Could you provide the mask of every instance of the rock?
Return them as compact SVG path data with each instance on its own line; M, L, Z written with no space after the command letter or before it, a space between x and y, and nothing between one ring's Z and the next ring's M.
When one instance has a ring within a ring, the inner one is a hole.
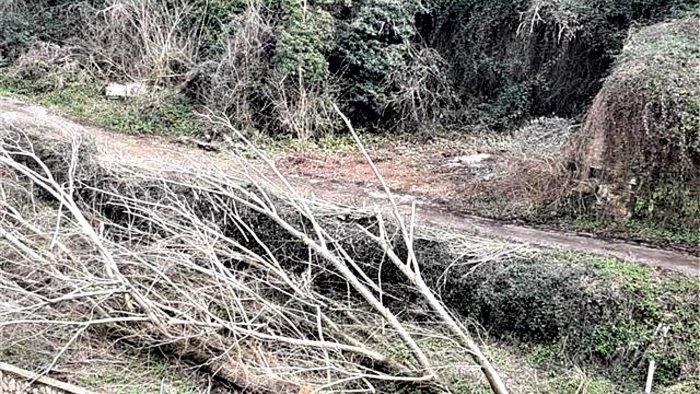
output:
M493 155L485 153L479 153L465 156L460 156L456 157L451 160L449 165L452 166L461 165L474 168L479 168L483 166L485 161L489 161L493 159Z
M122 98L137 97L142 96L148 93L149 89L147 85L143 83L137 82L123 84L114 82L109 82L105 88L105 96L112 98Z

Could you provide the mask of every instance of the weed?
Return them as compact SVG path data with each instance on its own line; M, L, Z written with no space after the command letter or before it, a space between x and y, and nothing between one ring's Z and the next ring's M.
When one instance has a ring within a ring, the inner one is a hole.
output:
M105 372L90 374L81 378L81 382L87 386L96 388L103 387L108 385L121 384L126 384L130 383L123 376L110 371Z
M0 94L14 96L45 105L66 115L100 126L131 134L178 135L188 135L200 133L200 129L192 105L177 95L170 96L164 95L152 98L121 100L106 99L94 82L88 85L80 84L72 84L59 88L36 91L13 78L10 70L0 70Z
M584 374L580 373L574 376L564 376L557 378L544 388L544 393L559 394L614 394L621 393L619 389L612 386L612 384L606 379L595 377L590 378Z
M608 220L587 215L582 215L569 220L564 218L559 224L565 227L570 227L574 230L601 234L608 234L643 241L663 244L700 246L700 229L690 227L676 226L670 227L659 222L647 219L631 219L624 223Z
M291 136L264 137L258 142L269 151L275 153L291 153L309 151L319 151L329 153L340 153L344 154L356 152L358 148L352 136L344 135L325 134L320 137L312 139L298 139ZM361 132L360 137L366 147L370 148L385 145L395 140L376 134Z
M560 360L563 356L563 351L560 343L552 343L550 344L540 345L536 345L533 350L529 353L527 358L529 362L533 363L537 365L544 364L548 364Z
M179 375L163 360L146 360L141 363L134 360L119 372L110 370L97 372L85 375L80 378L80 383L88 387L99 389L107 389L122 394L145 394L155 392L159 392L171 394L190 394L198 391L184 377Z

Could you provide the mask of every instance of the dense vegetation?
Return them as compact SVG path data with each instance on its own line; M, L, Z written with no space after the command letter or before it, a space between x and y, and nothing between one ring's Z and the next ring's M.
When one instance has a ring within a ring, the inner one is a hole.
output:
M229 131L199 124L197 113L227 114L235 127L250 136L317 138L344 130L332 104L337 104L358 128L381 133L395 130L423 135L448 130L512 131L527 120L546 117L584 120L582 144L572 156L582 177L574 179L559 154L544 184L550 191L532 183L540 175L520 177L529 189L548 196L535 204L535 212L547 211L562 215L621 218L655 222L684 233L696 229L699 218L697 169L700 165L697 124L699 120L697 65L700 48L694 0L495 0L437 0L408 2L396 0L107 0L37 0L0 2L0 90L32 96L47 104L60 106L71 115L131 133L194 134L211 139L228 139ZM139 81L151 87L150 95L118 103L103 99L101 91L106 81ZM611 147L595 166L607 168L602 177L588 172L591 141ZM591 183L588 189L572 185L581 180ZM641 66L645 71L630 74Z
M441 0L407 2L396 0L173 0L166 2L146 0L39 1L5 1L0 22L0 62L41 63L44 69L21 75L21 80L42 79L39 90L51 89L42 73L53 73L40 55L26 60L26 52L39 41L57 44L68 49L94 84L105 79L144 80L168 90L168 98L228 113L242 129L272 134L283 133L306 137L333 131L338 127L330 103L339 102L356 123L371 129L412 129L464 123L500 130L533 116L546 115L579 116L597 91L633 23L645 24L671 17L697 5L693 0L521 0L517 1ZM64 74L51 82L63 84L77 82Z
M245 135L310 139L340 132L342 124L332 105L336 104L360 128L379 133L471 128L493 134L511 131L530 161L516 161L518 169L483 183L490 204L503 202L509 212L520 203L539 218L587 220L589 213L632 219L627 224L650 222L653 230L683 230L683 243L697 245L700 225L700 55L700 20L692 10L697 0L331 0L0 0L0 90L60 106L71 115L113 128L136 133L195 134L213 139L233 138L231 129L201 123L197 113L225 113ZM656 388L697 392L700 354L697 280L609 259L555 252L534 252L454 250L449 242L421 236L408 247L385 233L400 262L409 261L414 251L427 284L458 317L488 331L492 339L527 350L523 354L557 373L562 368L581 368L616 384L596 392L619 392L617 385L637 390L651 360L657 362ZM310 213L292 196L260 198L222 173L218 190L203 192L199 183L213 178L152 179L151 175L108 170L96 161L92 145L73 155L71 143L59 144L43 131L23 134L32 147L13 145L26 140L9 134L1 139L7 162L26 172L34 169L31 154L51 167L56 194L37 190L30 180L0 171L20 197L2 195L5 203L27 208L38 201L51 220L32 218L48 226L42 234L58 233L64 206L53 201L68 189L76 209L107 223L102 242L120 253L137 244L164 248L156 253L138 250L143 262L181 264L174 275L148 277L135 262L131 280L141 285L179 280L196 295L192 272L202 265L202 234L235 242L235 248L211 251L207 256L226 269L258 275L262 284L249 292L277 295L280 288L308 289L349 304L337 310L350 310L356 300L346 280L307 241L328 236L324 231L308 235ZM381 284L387 310L416 324L435 325L419 294L387 260L387 250L367 236L378 231L374 217L343 215L324 217L322 223L332 234L332 252L358 266L368 282ZM236 325L241 314L223 312L240 304L220 297L223 291L207 297L203 307L187 310L194 316ZM303 339L316 338L317 316L286 292L273 307L303 312L302 323L292 322L289 331ZM122 101L103 98L105 81L145 82L150 94ZM154 300L175 304L160 311L167 317L193 297L165 286ZM388 340L377 344L400 363L411 364L412 353ZM271 259L273 270L265 271L241 258L238 250ZM49 297L42 294L48 282L35 286L42 299L63 297L64 281L61 275ZM266 321L264 334L288 329L286 318ZM50 262L60 268L79 262L63 251ZM237 209L247 201L265 201L271 210ZM299 232L299 240L274 218L278 211ZM351 315L337 320L355 330L371 323L356 324ZM0 248L3 261L19 260L10 247ZM91 248L85 248L82 262L100 262ZM146 346L165 343L145 329ZM432 333L419 339L426 348L440 336ZM283 274L280 282L268 288L270 273ZM585 392L577 384L554 392ZM231 349L222 341L210 356ZM6 270L10 277L25 277L24 271ZM570 139L576 123L582 123L581 133ZM202 280L202 293L217 288ZM35 254L28 254L26 266L33 268ZM477 392L471 383L457 393ZM34 240L31 245L43 253L45 245ZM280 352L286 359L298 346ZM80 234L66 225L66 234ZM565 147L575 152L562 158ZM525 217L521 208L512 217ZM228 340L228 331L215 332ZM10 224L13 215L0 217Z
M417 289L389 259L393 254L402 265L413 251L424 281L470 330L496 346L513 346L529 361L515 360L520 367L534 363L561 380L558 384L536 385L538 392L557 394L581 392L596 394L638 392L651 360L656 361L655 393L690 393L697 387L700 364L700 311L697 307L698 279L618 260L573 253L532 250L522 245L506 245L419 228L412 243L406 244L395 220L389 219L381 225L373 214L324 205L315 220L323 229L314 235L310 215L298 212L290 196L258 198L253 192L263 185L239 186L235 177L217 179L226 173L204 173L205 178L183 172L163 179L133 167L116 167L101 160L97 147L87 142L77 148L62 136L40 129L16 135L14 129L0 133L0 146L20 169L48 170L57 189L71 183L73 207L104 223L104 243L129 259L120 263L129 279L148 289L147 295L169 305L168 313L249 326L244 316L265 314L265 322L257 326L263 333L291 333L305 339L318 338L317 313L327 313L364 342L382 350L395 362L411 366L412 350L387 332L387 325L359 304L361 297L323 255L307 244L328 233L328 244L351 261L365 282L381 285L382 304L407 323L443 373L444 382L453 394L488 393L464 371L465 355ZM162 337L147 324L111 320L100 333L109 340L139 341L140 346L164 349L161 343L186 342L190 346L165 348L185 361L197 356L201 362L236 351L243 358L250 354L243 349L259 349L251 366L278 350L285 356L295 352L274 341L266 341L263 349L244 343L230 348L225 341L241 339L227 330L169 327L173 336ZM72 284L95 280L83 270L54 270L53 265L73 268L60 260L84 262L101 273L102 264L96 251L77 242L72 255L60 251L37 267L33 254L19 255L9 243L15 238L0 239L0 273L18 282L17 291L0 292L0 297L33 292L46 296L73 289ZM32 179L16 177L9 171L0 174L7 190L0 197L28 214L32 221L54 230L56 221L49 215L62 209L49 189L32 186ZM251 296L243 307L228 294L239 295L241 283L226 293L214 285L232 271L256 285L243 293ZM305 285L315 295L302 301L309 304L322 295L323 305L303 305L285 282L270 282L274 273L284 273L284 279ZM74 303L49 315L63 321L85 314L90 305L78 296ZM307 353L303 357L279 357L286 362L277 369L308 367L309 363L328 363L328 353L321 357ZM277 308L312 318L278 316L266 311L250 310L259 296ZM565 372L572 367L602 384L598 389L579 390L589 378L565 377ZM202 251L202 238L216 231L209 262ZM437 393L443 390L401 390L379 386L376 392ZM237 250L274 261L274 265L263 265L253 258L240 259ZM508 372L514 381L527 380L527 370L517 369ZM245 201L268 202L276 211L269 211ZM202 187L201 181L220 182L222 189ZM121 305L120 292L103 305ZM0 341L15 359L13 341ZM301 240L290 234L290 227L306 232ZM0 223L11 229L13 217L5 215ZM384 234L387 243L378 243L369 234ZM36 315L34 308L21 308L18 313ZM38 250L46 249L42 241L29 244ZM299 393L299 389L259 391ZM208 342L190 342L200 337L217 339ZM80 231L60 228L64 233L82 235ZM37 354L24 357L36 363ZM110 313L120 316L123 312L117 308ZM448 373L457 362L462 366ZM506 363L493 357L500 367Z
M584 172L590 172L590 168L599 168L599 174L586 174L609 186L618 197L611 205L627 205L635 217L668 223L684 223L690 228L700 228L700 179L698 172L700 165L700 75L697 71L700 67L700 19L689 18L655 25L632 32L614 68L594 102L586 118L581 162L585 164ZM609 207L608 211L614 211L616 207Z

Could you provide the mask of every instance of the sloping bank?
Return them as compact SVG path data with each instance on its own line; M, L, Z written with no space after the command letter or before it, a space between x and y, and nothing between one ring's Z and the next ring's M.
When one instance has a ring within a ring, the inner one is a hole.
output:
M451 309L464 318L476 320L495 336L524 345L535 344L554 350L547 358L548 362L573 362L609 376L624 386L639 387L645 375L648 362L653 359L657 362L656 383L662 386L682 385L684 391L698 384L700 356L700 312L697 308L699 280L617 261L573 254L545 252L501 257L461 251L444 238L430 236L419 230L414 249L425 279ZM31 167L36 165L32 159L12 153L18 144L32 150L46 165L58 184L74 184L73 196L87 214L102 223L102 233L119 244L146 246L160 242L168 228L157 225L166 216L185 227L197 221L238 242L253 253L272 256L289 275L303 275L312 266L329 266L328 262L267 216L246 207L230 194L234 189L218 191L201 185L214 181L207 174L193 179L191 174L172 174L168 177L139 176L137 169L109 167L97 161L94 146L84 143L76 153L71 142L58 139L45 132L27 131L20 135L12 132L1 134L4 152ZM394 311L417 320L431 321L431 314L417 313L421 308L418 295L387 262L381 248L367 237L363 229L376 233L377 219L362 212L330 210L330 214L319 213L318 218L371 279L383 285L385 303ZM273 201L277 212L289 223L312 238L316 237L308 220L291 207L292 199L265 194L252 185L245 188L262 200ZM309 278L309 285L320 293L359 297L348 291L347 283L331 269ZM246 260L233 258L228 254L224 263L230 269L245 272ZM394 246L399 257L405 260L409 251L396 235ZM49 205L54 199L49 193L37 192L37 196ZM260 239L252 238L247 230L252 228ZM393 223L387 223L389 234L395 233ZM226 212L237 212L235 221Z

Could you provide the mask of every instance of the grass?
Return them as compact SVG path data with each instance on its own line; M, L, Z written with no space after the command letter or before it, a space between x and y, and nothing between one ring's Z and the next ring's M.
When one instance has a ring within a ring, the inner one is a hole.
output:
M196 386L164 360L158 359L145 358L142 360L132 359L118 371L110 369L96 371L80 376L78 380L81 385L89 388L121 394L146 394L155 392L173 394L193 394L199 392Z
M176 95L166 96L150 100L138 99L123 100L106 98L95 84L76 83L57 89L38 91L15 80L7 69L0 69L0 96L9 96L44 105L66 116L98 126L133 135L142 134L165 136L202 136L204 132L202 124L198 122L194 107L186 100ZM303 140L287 135L271 137L267 136L259 137L259 145L272 153L293 153L311 151L346 154L357 151L357 146L351 135L343 134L327 134L320 137ZM361 136L364 143L369 147L385 145L391 141L388 137L365 132Z
M167 394L191 394L203 392L195 375L175 363L171 363L157 354L143 353L118 345L112 345L103 338L91 335L79 339L70 346L54 367L59 374L53 377L102 393L137 394L162 393ZM33 336L25 338L13 331L0 333L12 335L0 337L0 359L18 367L35 371L50 364L57 345L67 343L74 333L68 328L59 328L52 331L50 336Z
M175 136L202 134L201 126L198 121L193 106L185 99L175 94L159 93L149 98L127 99L108 99L102 93L100 87L95 84L72 83L62 87L37 90L18 80L7 70L0 69L0 95L9 96L44 105L64 115L82 121L128 134L170 135Z
M357 152L358 148L352 136L345 134L327 134L318 138L314 138L303 140L289 136L263 137L258 141L260 145L273 154L286 153L296 153L310 151L318 151L328 153L334 153L345 154ZM365 145L369 148L386 145L396 139L386 136L360 131L360 137Z
M98 91L90 87L79 87L75 86L41 95L36 97L40 103L59 110L67 115L104 127L131 134L174 135L190 135L198 133L198 128L193 109L183 101L177 98L148 103L133 101L124 101L107 99L100 96Z
M632 219L624 223L601 219L588 216L581 216L571 220L563 220L558 223L564 227L569 227L575 231L589 232L600 234L604 234L646 242L669 245L679 245L700 246L700 229L684 228L672 228L661 226L657 223L647 220Z

